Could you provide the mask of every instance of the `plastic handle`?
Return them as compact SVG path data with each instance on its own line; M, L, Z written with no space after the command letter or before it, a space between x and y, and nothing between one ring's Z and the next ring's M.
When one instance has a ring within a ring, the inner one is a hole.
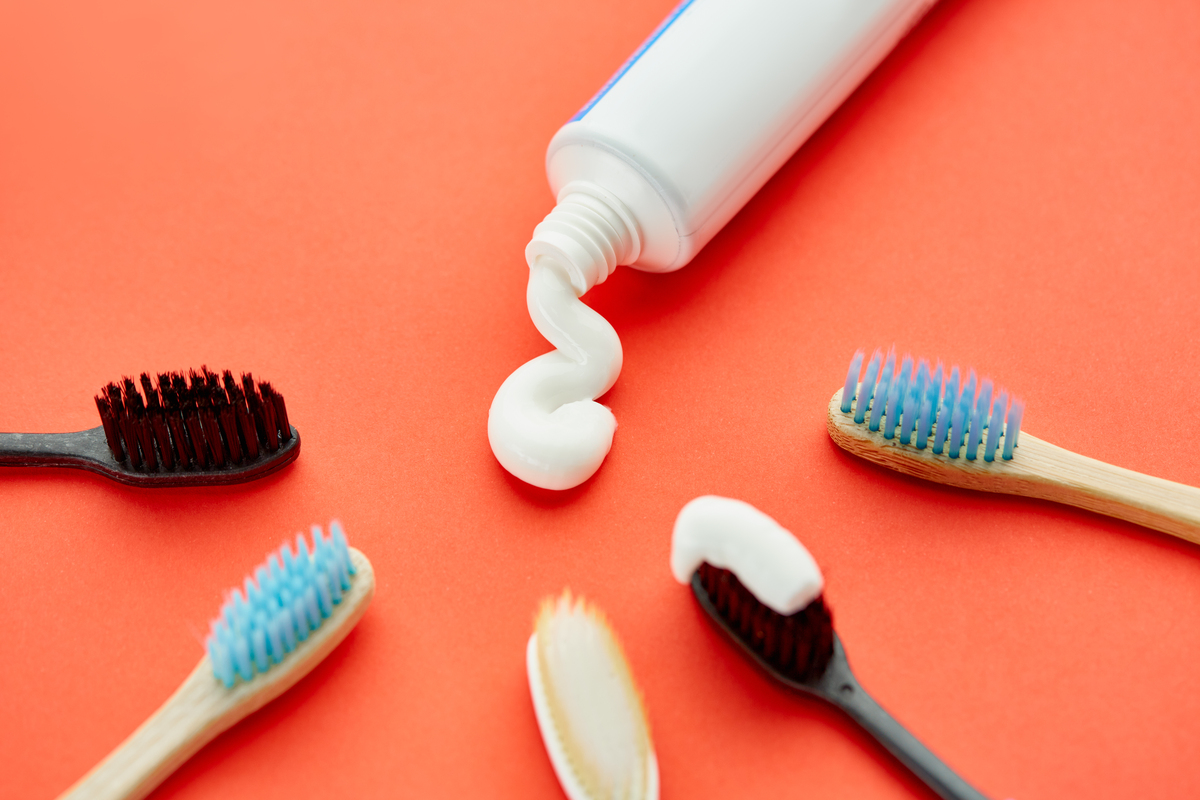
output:
M849 668L843 652L837 652L821 680L820 694L831 703L839 707L940 797L946 800L989 800L986 796L967 783L895 719L862 688ZM836 650L841 651L840 642Z

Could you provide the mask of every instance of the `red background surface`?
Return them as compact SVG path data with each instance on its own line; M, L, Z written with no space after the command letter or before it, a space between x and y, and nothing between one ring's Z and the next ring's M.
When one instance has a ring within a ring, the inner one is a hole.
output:
M282 390L304 449L293 468L258 483L228 489L137 491L73 470L5 470L0 479L6 583L0 625L0 797L49 798L69 786L157 708L201 657L200 636L226 589L292 532L337 516L377 568L379 592L357 631L297 688L207 747L164 784L155 797L560 797L529 702L522 654L539 598L569 586L603 606L621 636L646 700L667 798L900 798L929 796L835 713L777 691L717 637L666 565L673 517L691 497L714 492L754 502L795 532L823 565L836 624L863 685L964 776L998 799L1178 797L1199 795L1200 550L1162 535L1051 503L957 491L886 472L842 454L824 433L824 410L855 347L883 345L977 367L1028 399L1025 430L1079 452L1176 481L1200 484L1200 451L1194 445L1200 283L1200 7L1190 0L1141 4L1071 0L946 0L685 270L658 277L623 268L585 298L614 324L625 346L625 373L607 399L621 423L612 452L594 480L562 495L536 491L507 476L489 453L484 423L493 392L517 365L547 349L525 314L523 244L551 203L541 162L548 139L659 22L676 0L249 3L4 3L0 13L0 430L54 432L95 426L94 391L123 374L194 367L250 369Z

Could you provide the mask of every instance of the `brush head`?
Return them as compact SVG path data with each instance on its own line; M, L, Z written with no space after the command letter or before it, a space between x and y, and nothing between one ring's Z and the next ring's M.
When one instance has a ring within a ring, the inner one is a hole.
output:
M243 580L243 586L231 589L217 617L212 620L205 644L215 677L231 689L238 680L247 681L279 664L295 651L335 613L353 587L358 569L339 522L333 521L328 538L319 526L312 526L312 548L302 534L297 534L295 551L286 542Z
M1008 392L995 386L989 378L978 380L974 369L964 374L957 365L947 371L939 360L932 368L929 361L905 355L898 364L894 348L885 355L877 348L863 373L864 351L854 353L842 390L836 399L844 418L872 432L880 432L884 439L949 458L992 463L998 455L1002 460L1013 460L1025 404L1014 397L1010 403Z
M536 628L527 646L527 668L537 720L555 771L569 800L656 800L659 794L657 765L642 700L617 637L598 608L565 592L558 598L544 601L537 617Z
M773 519L745 502L707 495L688 503L678 516L672 538L671 565L677 581L690 584L704 611L757 663L770 674L789 684L813 683L820 679L833 656L835 639L831 615L823 600L823 579L815 561L799 541Z
M290 424L283 397L266 382L255 382L251 375L243 374L239 382L228 369L219 376L203 366L199 372L158 374L156 381L144 372L137 383L129 377L107 385L95 399L109 451L116 463L107 470L125 482L152 485L177 485L238 482L267 475L293 460L299 454L299 434Z
M821 594L795 613L781 615L763 603L741 583L733 572L704 563L694 574L691 586L702 607L737 644L772 676L790 684L815 684L823 677L834 653L835 636L831 614Z

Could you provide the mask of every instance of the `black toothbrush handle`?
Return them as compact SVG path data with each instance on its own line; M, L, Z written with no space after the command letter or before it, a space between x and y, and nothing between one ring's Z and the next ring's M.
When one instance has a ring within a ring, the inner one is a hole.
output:
M102 426L89 430L67 433L0 433L0 466L50 466L83 468L103 471L103 466L110 463L115 467L116 463L110 454Z
M804 682L782 673L753 647L749 645L716 608L705 589L699 569L691 579L691 588L700 607L721 632L761 670L773 680L798 693L818 698L839 708L943 800L989 800L960 777L877 703L859 684L850 667L842 642L836 632L832 632L833 653L821 676Z
M965 781L895 719L862 688L850 668L840 640L835 633L833 657L821 678L806 688L842 710L943 800L988 800L986 796Z
M151 488L227 485L249 481L272 474L293 461L299 454L300 440L297 430L290 426L291 437L272 452L264 451L258 458L220 467L198 467L193 464L168 470L159 466L154 471L133 469L128 460L121 462L115 460L108 446L103 426L87 430L67 433L0 433L0 467L63 467L84 469L127 485Z

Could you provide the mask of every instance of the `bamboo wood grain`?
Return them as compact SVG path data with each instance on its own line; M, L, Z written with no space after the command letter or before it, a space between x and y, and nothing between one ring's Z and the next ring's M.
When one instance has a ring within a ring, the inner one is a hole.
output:
M356 570L351 587L329 617L282 661L248 682L241 681L228 689L214 675L209 658L206 654L177 691L109 756L63 794L58 800L137 800L144 797L212 739L284 692L306 675L340 643L361 618L373 595L375 583L371 564L362 553L350 547L350 556Z
M827 426L832 439L845 450L886 467L924 479L970 489L1027 496L1059 502L1118 518L1200 544L1200 489L1135 472L1074 453L1021 431L1012 460L986 462L981 458L973 461L934 454L931 448L921 450L869 430L866 424L855 424L853 414L840 411L842 392L840 388L833 396L828 407Z

